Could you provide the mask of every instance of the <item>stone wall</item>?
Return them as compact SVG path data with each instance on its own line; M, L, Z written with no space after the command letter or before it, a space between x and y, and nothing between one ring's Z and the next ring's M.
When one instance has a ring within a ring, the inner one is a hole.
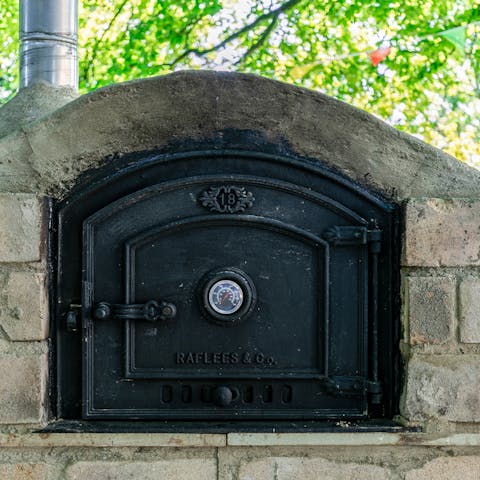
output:
M2 376L0 395L0 424L40 424L46 420L47 397L48 347L47 343L49 321L47 291L46 235L47 221L46 209L43 200L31 194L0 194L0 369Z
M29 110L28 122L18 120L18 113L32 97L32 91L21 93L12 104L0 111L0 249L0 411L0 478L16 480L33 479L47 480L157 478L241 480L306 479L480 479L480 174L435 149L394 130L374 118L347 105L312 92L250 76L211 73L181 74L111 87L81 98L60 108L59 91L52 91L51 113L45 100L36 115ZM197 137L221 139L225 131L244 127L256 132L252 146L260 149L265 138L289 152L315 159L401 204L404 214L401 303L403 339L400 346L405 366L399 421L408 426L421 426L420 433L350 433L348 422L342 423L343 433L239 434L141 434L33 433L49 422L48 369L50 346L47 280L51 272L47 253L48 199L64 197L82 173L131 151L148 151ZM42 95L49 95L49 88L41 87ZM73 99L70 91L64 101Z
M406 363L405 395L401 403L401 413L408 422L418 422L428 429L477 429L476 423L480 421L480 297L476 294L480 289L480 204L479 200L437 199L411 199L406 203L404 253L402 261L403 305L402 317L404 336L403 350Z

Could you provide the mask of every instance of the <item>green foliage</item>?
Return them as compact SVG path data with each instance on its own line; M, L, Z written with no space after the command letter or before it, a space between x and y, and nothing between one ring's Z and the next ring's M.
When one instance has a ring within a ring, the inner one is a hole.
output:
M0 95L0 104L12 97L16 90L18 83L18 31L19 27L18 22L18 2L11 0L0 0Z
M184 68L213 68L251 72L321 91L364 109L472 164L480 165L480 8L477 0L379 0L375 1L349 0L82 0L80 12L80 89L85 92L110 83L161 74ZM16 68L17 31L16 0L0 0L0 35L2 46L0 88L0 99L10 97L17 79ZM390 54L377 66L372 65L368 53L387 44L391 49Z
M200 38L213 23L213 16L222 9L218 0L185 0L181 1L173 0L118 0L114 1L102 0L84 0L80 17L80 85L83 90L90 90L106 84L154 75L171 70L165 64L170 59L181 54Z

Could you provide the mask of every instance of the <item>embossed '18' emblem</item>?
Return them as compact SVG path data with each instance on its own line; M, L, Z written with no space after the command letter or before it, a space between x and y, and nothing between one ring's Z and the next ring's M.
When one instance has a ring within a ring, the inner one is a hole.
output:
M251 208L255 199L252 193L247 191L244 187L240 187L228 185L227 186L211 187L200 195L199 199L202 205L213 212L228 213L235 213L244 212L247 208Z

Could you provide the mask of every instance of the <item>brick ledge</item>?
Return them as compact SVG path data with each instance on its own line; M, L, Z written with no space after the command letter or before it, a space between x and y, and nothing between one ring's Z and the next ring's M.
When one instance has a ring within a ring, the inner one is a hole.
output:
M162 433L51 433L0 434L0 448L35 447L194 447L255 446L389 446L393 445L404 446L454 446L459 447L480 446L480 433L433 434L415 433L375 433L246 433L206 434L184 433L180 434Z

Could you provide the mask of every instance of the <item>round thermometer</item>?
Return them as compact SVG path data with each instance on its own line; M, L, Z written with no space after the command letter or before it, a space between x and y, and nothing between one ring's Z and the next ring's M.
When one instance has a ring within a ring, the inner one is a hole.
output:
M202 279L199 285L198 291L202 312L207 319L223 326L234 325L248 317L251 313L256 302L256 289L251 279L246 273L235 267L221 268L208 272Z
M208 293L208 301L211 308L216 312L223 315L229 315L238 311L242 307L244 295L242 288L238 283L230 279L222 279L212 285Z

